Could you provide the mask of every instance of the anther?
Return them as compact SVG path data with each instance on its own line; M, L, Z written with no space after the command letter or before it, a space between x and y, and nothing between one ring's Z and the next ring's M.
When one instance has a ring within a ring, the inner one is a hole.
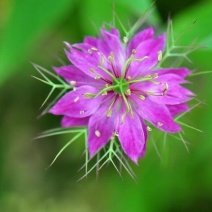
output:
M94 51L98 51L98 49L94 47L92 47L91 50Z
M74 100L74 102L77 102L79 99L79 97L76 97Z
M107 117L111 117L112 115L112 109L109 109L106 114Z
M162 51L160 51L162 50L158 51L158 61L159 63L162 59Z
M98 138L99 137L101 136L101 133L97 130L96 129L95 134Z
M89 71L93 73L96 73L96 70L92 68L89 68Z
M163 84L161 82L153 81L155 80L151 80L149 81L156 85Z
M123 40L125 44L128 42L128 38L126 37L127 36L123 37Z
M126 78L127 80L131 80L131 76L127 76Z
M152 131L152 127L151 129L148 125L147 127L147 131L150 131L148 132Z
M76 81L70 81L71 86L75 86L76 85Z
M127 89L125 93L128 97L129 96L131 95L131 90L129 89Z
M131 55L132 56L134 56L136 53L136 49L133 49Z
M88 53L91 54L92 54L93 51L96 51L97 53L98 49L94 47L93 47L89 49L88 48Z
M154 80L154 78L158 78L158 74L156 73L150 76L153 78Z
M130 114L131 118L134 118L134 113L131 109L130 111Z
M110 52L110 56L108 58L109 61L112 62L114 61L115 56L113 52Z
M98 80L102 78L98 76L94 76L96 77L94 79Z
M163 95L166 95L168 91L168 83L164 83L164 88Z
M81 110L80 113L81 115L84 114L85 111Z
M139 95L139 99L144 100L145 100L145 96L141 95Z
M163 126L163 123L159 122L157 122L157 126L159 127Z
M104 58L101 54L100 57L100 61L99 66L102 66L104 63Z
M152 95L151 96L153 95L154 97L154 92L148 91L144 92L148 95Z
M115 134L118 138L119 135L118 132L115 132Z

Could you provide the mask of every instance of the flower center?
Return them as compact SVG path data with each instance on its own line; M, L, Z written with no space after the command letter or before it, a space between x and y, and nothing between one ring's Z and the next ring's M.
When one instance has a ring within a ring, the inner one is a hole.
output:
M117 94L121 94L126 93L129 88L129 84L125 79L121 78L117 78L113 80L113 88L114 86L113 91L116 92Z

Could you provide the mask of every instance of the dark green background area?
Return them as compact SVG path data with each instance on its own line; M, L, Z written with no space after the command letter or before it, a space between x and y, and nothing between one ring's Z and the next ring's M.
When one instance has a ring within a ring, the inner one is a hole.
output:
M60 118L49 115L36 119L41 112L39 108L49 91L49 87L32 78L31 75L39 76L32 66L31 61L51 70L51 66L61 66L61 60L67 62L64 52L63 40L72 43L81 42L86 35L96 35L103 22L109 23L112 19L112 0L107 0L102 2L95 0L62 0L58 1L46 0L0 0L0 142L0 211L7 212L45 212L72 211L76 212L121 211L150 212L165 211L212 211L212 171L211 167L212 155L212 133L211 126L212 114L211 109L212 103L211 74L190 78L192 82L190 86L202 103L183 118L184 122L203 130L203 134L184 127L184 138L190 142L188 154L182 142L169 137L164 148L163 145L163 137L159 135L149 140L146 157L139 161L139 166L131 164L137 176L137 183L130 178L127 173L123 171L123 179L119 176L114 168L110 165L102 169L97 180L95 171L89 175L87 180L76 182L84 173L77 170L84 164L83 150L85 141L79 140L65 150L52 167L46 169L59 150L69 138L70 135L57 136L40 140L32 140L39 132L59 126ZM181 34L180 44L189 44L196 40L198 46L202 47L190 55L194 64L184 63L191 69L199 71L207 71L212 70L212 26L211 21L212 1L207 0L201 1L182 0L178 1L158 0L155 4L156 8L148 19L148 25L156 25L159 34L165 30L168 16L172 16L176 38ZM115 10L128 30L151 4L151 0L115 0ZM155 150L154 145L156 145L160 154L160 158ZM120 25L116 26L121 29Z

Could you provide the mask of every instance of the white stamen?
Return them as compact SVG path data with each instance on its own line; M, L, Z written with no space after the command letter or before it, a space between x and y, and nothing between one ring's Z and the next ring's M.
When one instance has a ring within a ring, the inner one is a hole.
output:
M112 111L113 110L109 109L106 114L107 117L111 117L112 115Z
M70 81L70 83L73 87L74 86L76 85L76 81Z
M127 80L131 80L131 76L127 76L126 78Z
M139 99L144 100L145 100L145 96L141 95L139 95Z
M78 89L75 87L73 87L73 91L76 91Z
M163 93L163 95L166 95L168 91L168 83L164 83L164 88L165 86Z
M101 136L101 133L97 130L96 129L95 134L98 138L99 137Z
M118 138L119 135L118 132L115 132L115 134Z
M79 97L76 97L74 100L74 102L77 102L79 99Z
M92 47L91 50L94 51L98 51L98 49L94 47Z
M129 96L131 95L131 90L129 89L127 89L125 93L128 97Z
M123 37L124 44L125 43L129 42L128 41L128 38L127 37Z
M96 70L92 68L89 68L89 71L93 73L96 73Z
M148 91L144 92L148 95L154 96L154 92Z
M162 51L160 51L162 50L158 51L158 61L159 63L162 59Z
M81 110L80 113L80 114L84 114L85 111Z
M115 56L113 52L110 52L110 56L108 58L109 61L112 62L114 61Z
M152 127L151 129L148 125L147 127L147 131L150 131L148 132L152 131Z
M116 135L118 137L119 136L118 132L113 131L115 132L112 133L112 138L114 139Z
M159 122L157 122L157 126L159 127L163 126L163 123Z
M133 49L131 54L132 54L133 57L136 53L136 49Z
M93 79L99 80L100 78L101 80L101 77L97 76Z
M150 76L153 78L153 79L158 78L158 73L156 73Z

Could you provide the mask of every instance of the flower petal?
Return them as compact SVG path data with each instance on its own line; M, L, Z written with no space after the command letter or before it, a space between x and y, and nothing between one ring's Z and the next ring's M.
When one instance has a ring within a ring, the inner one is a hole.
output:
M114 121L113 117L107 117L106 114L109 104L107 103L105 103L100 106L100 107L91 117L89 121L88 128L88 147L90 155L90 157L91 157L96 154L96 152L106 144L111 138L114 131Z
M167 105L168 108L170 112L173 117L179 114L184 112L189 111L189 106L183 103L181 104L171 105Z
M133 119L128 113L126 116L123 123L120 125L119 130L119 139L123 149L126 154L130 159L136 163L137 163L139 157L143 156L145 152L146 144L146 136L143 127L144 127L139 118L137 114L135 113Z
M129 88L133 91L134 90L136 91L134 92L139 94L139 90L141 95L146 95L147 91L148 92L152 93L152 95L149 95L148 98L153 101L159 104L169 104L171 105L183 103L189 101L194 94L192 92L185 88L180 85L180 83L182 83L186 82L181 76L174 74L162 74L164 75L159 75L157 79L154 80L160 84L156 84L149 81L140 82L132 84Z
M158 62L158 53L159 51L163 51L165 45L165 41L166 37L165 34L163 34L158 37L154 39L148 39L147 41L140 43L140 45L135 49L136 51L135 58L142 58L146 56L148 56L148 58L143 60L144 61L132 61L129 67L129 69L127 75L131 77L133 79L143 76L147 75L147 72L155 66Z
M61 125L63 127L76 127L87 126L88 124L89 118L91 117L79 118L75 118L67 116L65 116L62 118Z
M103 59L105 62L106 60L105 56L98 51L99 50L91 51L88 50L92 47L87 44L76 44L73 46L68 46L70 50L71 51L65 51L66 54L71 63L87 75L88 75L94 79L95 79L100 76L102 78L112 81L110 76L101 69L100 70L99 65ZM91 71L92 68L95 71Z
M103 99L103 96L99 96L95 98L87 99L85 98L84 94L86 93L90 93L94 94L98 93L98 89L95 88L90 86L81 86L75 91L71 91L66 94L50 109L50 113L54 114L55 115L64 115L72 117L79 118L90 116L92 114L97 110Z
M174 74L164 74L159 76L158 75L157 81L163 83L167 83L168 87L167 92L167 94L163 96L150 96L149 98L153 101L160 104L168 104L172 105L179 104L186 102L192 99L192 95L193 96L195 95L189 90L188 89L181 86L180 83L182 83L186 82L181 76Z
M127 56L130 57L131 54L133 49L136 49L139 45L140 43L145 41L149 39L152 39L154 35L154 31L153 27L148 27L150 28L145 29L138 33L129 41L128 48L127 47L128 52Z
M73 86L76 87L84 85L92 85L96 87L97 86L104 86L105 83L101 80L96 80L92 78L86 74L76 67L72 65L68 65L66 66L58 67L54 67L55 72L60 76L63 77L69 84L72 80L75 83L77 83Z
M95 47L97 48L97 44L98 38L94 38L94 37L87 36L86 38L85 36L84 43L86 43L90 45L90 46Z
M134 108L140 116L144 119L148 121L156 127L161 130L167 132L173 133L181 131L181 127L176 123L174 122L171 114L167 107L164 105L153 102L149 99L147 98L144 100L140 100L136 95L132 94L131 97L131 103Z
M99 47L103 53L106 57L107 58L109 57L111 52L115 53L114 54L115 61L116 67L116 71L120 77L121 73L122 67L125 62L125 52L122 44L120 40L120 36L118 31L114 28L113 29L112 27L111 32L109 32L104 29L101 30L102 36L106 46L107 46L106 52L104 49L106 48L102 48L103 46L99 44Z
M175 74L181 77L181 78L185 78L186 77L190 74L191 74L191 70L190 70L186 68L162 68L164 69L160 69L152 71L151 74L158 73L160 75L171 74Z

